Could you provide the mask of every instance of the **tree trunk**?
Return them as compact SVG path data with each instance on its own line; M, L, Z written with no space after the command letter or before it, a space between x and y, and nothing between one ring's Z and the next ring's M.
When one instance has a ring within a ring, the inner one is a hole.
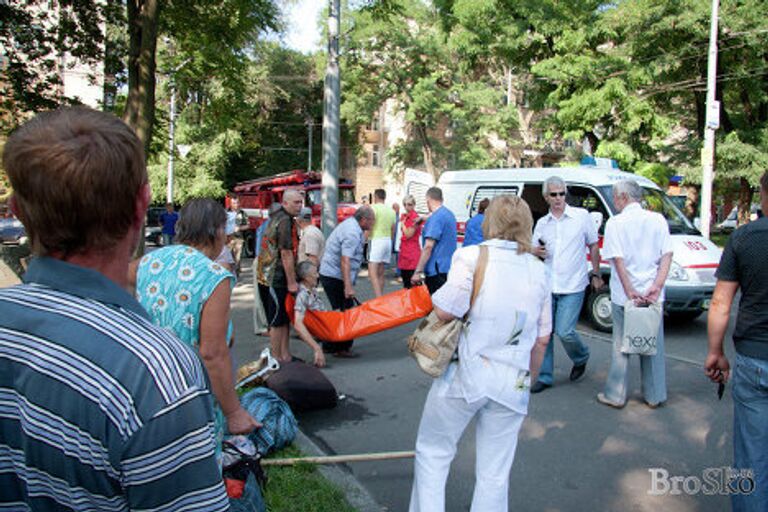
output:
M738 225L740 226L749 222L750 220L752 197L753 194L752 189L747 179L742 177L740 178L738 208Z
M416 123L416 129L421 141L422 151L426 170L434 177L436 183L440 175L434 164L434 152L425 127L422 123Z
M129 41L128 80L128 94L124 116L124 121L133 128L144 145L145 150L148 154L153 129L155 109L155 90L156 48L160 7L158 0L127 0Z
M587 139L590 147L590 155L594 155L597 149L599 143L599 139L593 131L589 131L584 134Z
M700 186L696 185L687 185L686 188L686 201L685 206L684 213L688 219L692 221L698 214L698 209L700 193Z

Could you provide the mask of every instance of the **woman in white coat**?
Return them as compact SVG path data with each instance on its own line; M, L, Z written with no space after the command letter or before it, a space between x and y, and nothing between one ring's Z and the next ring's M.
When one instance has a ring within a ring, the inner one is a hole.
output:
M485 240L481 245L488 247L488 261L482 286L468 315L468 321L458 343L458 360L451 363L445 373L435 380L427 397L417 437L414 479L410 504L410 512L444 511L446 481L459 439L470 420L476 416L476 481L471 510L477 512L507 512L509 474L514 458L519 430L527 413L530 383L535 382L551 331L551 297L543 263L529 253L531 247L532 217L527 203L519 197L506 195L495 197L486 211L482 228ZM480 253L480 245L460 249L454 254L447 281L432 297L434 308L439 318L445 321L463 317L469 311L474 273Z

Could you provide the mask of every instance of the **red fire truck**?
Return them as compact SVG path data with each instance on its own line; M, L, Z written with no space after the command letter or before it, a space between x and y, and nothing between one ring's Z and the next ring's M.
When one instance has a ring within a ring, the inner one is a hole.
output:
M322 211L322 174L314 171L293 170L285 173L238 183L233 189L233 195L239 199L239 207L247 217L249 228L244 235L245 241L244 245L246 256L252 257L254 253L255 232L262 223L267 219L269 206L275 202L281 202L283 193L287 189L297 189L303 191L305 196L305 206L310 207L313 213L313 224L320 226ZM337 213L338 223L353 215L357 208L354 202L354 185L347 180L339 180L339 195Z

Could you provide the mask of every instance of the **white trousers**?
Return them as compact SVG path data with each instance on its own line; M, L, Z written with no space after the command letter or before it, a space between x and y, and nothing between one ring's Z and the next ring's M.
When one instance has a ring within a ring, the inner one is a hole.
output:
M487 398L469 404L463 399L440 396L438 392L439 383L435 382L428 394L417 436L414 476L409 512L443 512L445 508L445 487L451 463L455 455L458 441L471 419L477 415L476 434L476 460L475 475L476 479L471 508L471 512L506 512L508 508L509 473L514 459L519 431L525 416Z

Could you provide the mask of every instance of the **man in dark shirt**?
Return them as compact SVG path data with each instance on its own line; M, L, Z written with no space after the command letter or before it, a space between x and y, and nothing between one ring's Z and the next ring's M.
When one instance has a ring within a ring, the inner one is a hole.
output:
M256 278L258 283L259 292L267 318L272 356L281 361L290 361L291 357L289 350L289 320L285 307L285 300L287 293L297 294L298 288L295 273L296 254L298 249L298 232L294 219L300 211L303 203L303 195L296 189L287 189L283 195L281 209L271 216L263 237L259 253Z
M736 230L729 239L716 274L717 280L708 319L709 352L705 364L705 371L710 380L724 384L729 378L730 364L723 351L723 340L728 324L730 308L737 290L742 290L733 338L736 353L736 364L733 372L734 432L734 464L737 471L743 471L742 477L751 478L755 488L750 492L732 494L733 511L768 511L768 260L765 255L768 248L768 219L760 218ZM768 172L761 177L761 203L764 211L768 205Z

